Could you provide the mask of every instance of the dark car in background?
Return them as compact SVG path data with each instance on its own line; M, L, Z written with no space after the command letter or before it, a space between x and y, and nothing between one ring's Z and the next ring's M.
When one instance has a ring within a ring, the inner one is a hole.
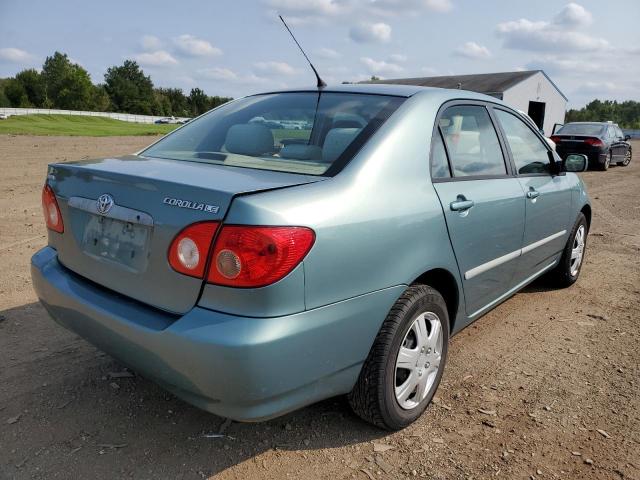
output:
M630 136L624 134L618 125L610 122L572 122L562 126L550 137L556 144L556 152L564 159L571 154L583 154L587 155L590 167L595 167L601 170L607 170L611 164L626 166L630 163L632 156L632 148L629 142Z

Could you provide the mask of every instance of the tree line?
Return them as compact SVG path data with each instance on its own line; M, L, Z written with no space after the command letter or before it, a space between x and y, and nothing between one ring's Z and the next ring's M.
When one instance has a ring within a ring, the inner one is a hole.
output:
M52 56L46 58L41 70L31 69L23 70L11 78L0 79L0 107L37 108L45 108L94 111L109 111L125 113L164 116L191 117L199 115L232 99L227 97L209 96L199 88L192 88L188 96L179 88L157 88L136 62L126 59L122 65L109 67L104 76L104 82L97 85L93 84L89 73L81 66L71 61L67 55L56 51Z
M602 101L596 99L579 110L573 109L569 110L566 115L566 122L585 121L591 121L598 122L611 121L618 124L621 128L634 129L640 129L640 102L634 101L625 101L621 102L606 100Z

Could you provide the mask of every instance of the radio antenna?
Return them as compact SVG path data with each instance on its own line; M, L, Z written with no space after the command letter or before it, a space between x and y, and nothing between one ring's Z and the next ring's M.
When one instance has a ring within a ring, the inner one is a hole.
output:
M327 85L321 78L318 73L316 69L308 57L299 43L290 29L281 15L278 15L283 24L309 64L315 75L317 80L317 87L320 88L326 87Z

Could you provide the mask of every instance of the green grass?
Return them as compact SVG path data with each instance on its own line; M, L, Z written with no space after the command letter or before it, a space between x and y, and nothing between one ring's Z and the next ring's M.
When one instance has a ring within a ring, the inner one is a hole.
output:
M310 135L310 130L276 129L272 129L272 131L276 145L283 139L308 139Z
M59 115L35 115L28 115L12 116L5 120L0 120L0 134L39 135L84 136L113 136L146 135L158 135L165 134L176 128L179 125L162 125L133 123L102 117Z

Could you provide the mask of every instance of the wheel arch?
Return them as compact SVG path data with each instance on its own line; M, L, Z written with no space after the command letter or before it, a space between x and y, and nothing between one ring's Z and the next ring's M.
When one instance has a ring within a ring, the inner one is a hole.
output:
M460 296L459 287L455 277L451 272L443 268L434 268L423 273L410 284L416 284L427 285L438 291L443 297L447 306L447 312L449 316L450 331L453 331L456 318L459 308Z

